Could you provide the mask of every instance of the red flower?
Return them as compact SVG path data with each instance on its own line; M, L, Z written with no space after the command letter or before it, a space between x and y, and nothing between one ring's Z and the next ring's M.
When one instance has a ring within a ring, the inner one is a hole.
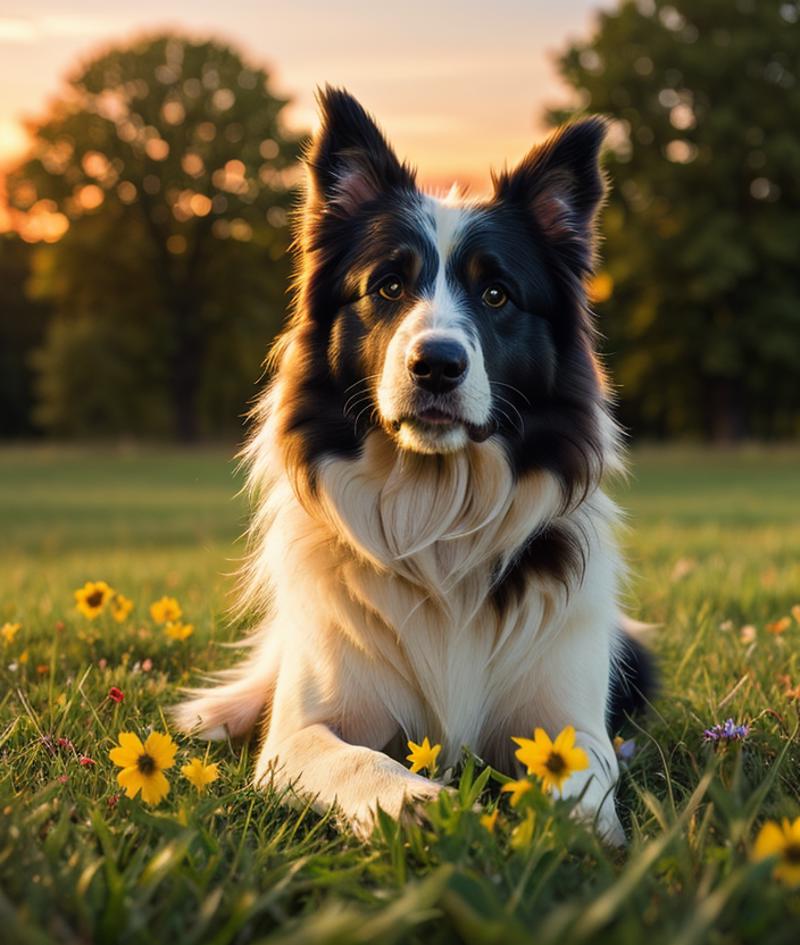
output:
M95 761L87 756L84 755L79 758L79 763L81 766L88 767L95 765Z
M57 776L58 783L65 784L70 780L68 776L64 774Z
M74 749L73 743L67 738L63 737L58 737L58 746L61 748L70 750Z
M108 698L117 703L121 703L124 698L124 694L119 688L115 687L110 687L108 694Z

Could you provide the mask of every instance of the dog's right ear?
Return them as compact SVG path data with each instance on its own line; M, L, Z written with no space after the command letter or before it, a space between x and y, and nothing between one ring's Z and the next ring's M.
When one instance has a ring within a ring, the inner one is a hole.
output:
M399 160L372 118L350 94L343 90L326 86L318 95L322 124L314 138L306 158L308 174L307 209L349 218L363 205L389 190L415 188L414 172Z

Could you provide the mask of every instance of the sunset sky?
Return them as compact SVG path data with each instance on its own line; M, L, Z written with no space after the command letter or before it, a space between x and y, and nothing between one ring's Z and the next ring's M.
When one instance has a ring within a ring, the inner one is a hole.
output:
M25 149L22 119L41 114L49 97L58 93L63 79L81 60L106 44L122 41L132 33L170 28L227 39L272 70L274 90L293 99L288 123L297 128L314 127L313 90L324 82L345 85L377 116L400 152L419 167L422 181L442 186L457 179L480 187L488 178L488 168L519 159L542 130L541 116L544 106L564 102L567 94L554 73L553 56L569 40L588 34L595 9L606 4L593 0L446 0L409 0L399 5L359 0L294 0L271 4L262 0L203 0L163 2L144 0L118 6L95 0L1 0L0 5L0 165L9 163Z

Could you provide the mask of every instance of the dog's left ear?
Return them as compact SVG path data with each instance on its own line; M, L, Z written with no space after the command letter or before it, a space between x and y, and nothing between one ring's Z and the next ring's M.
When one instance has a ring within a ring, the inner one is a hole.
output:
M355 98L345 91L327 86L318 95L322 124L312 143L306 158L308 174L307 209L331 213L345 217L351 216L364 204L393 189L415 188L414 172L399 160L374 121Z
M599 162L600 149L607 130L607 122L601 117L591 117L563 127L542 144L533 148L518 167L495 178L495 196L498 201L524 206L532 216L539 230L550 241L576 244L586 250L582 266L591 264L595 217L606 191L605 180Z

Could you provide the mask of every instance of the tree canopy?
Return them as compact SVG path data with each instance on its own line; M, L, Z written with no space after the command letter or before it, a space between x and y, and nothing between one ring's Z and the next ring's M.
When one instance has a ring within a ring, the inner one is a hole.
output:
M590 39L573 45L559 57L559 72L576 91L579 111L604 112L612 118L608 164L613 185L603 224L605 271L599 283L598 308L607 356L620 389L622 418L635 433L704 433L720 440L752 435L783 436L800 433L800 135L800 8L783 0L630 0L600 14ZM553 122L568 117L569 112L552 111Z
M55 312L36 360L39 377L38 422L55 432L89 434L119 432L176 434L182 439L228 430L252 395L266 346L279 325L285 301L287 226L299 141L284 129L280 114L288 101L273 94L264 68L246 63L232 47L213 41L199 42L176 35L159 35L107 50L81 67L43 121L31 125L33 153L8 179L10 202L21 214L22 237L40 241L30 290L37 298L52 300Z

